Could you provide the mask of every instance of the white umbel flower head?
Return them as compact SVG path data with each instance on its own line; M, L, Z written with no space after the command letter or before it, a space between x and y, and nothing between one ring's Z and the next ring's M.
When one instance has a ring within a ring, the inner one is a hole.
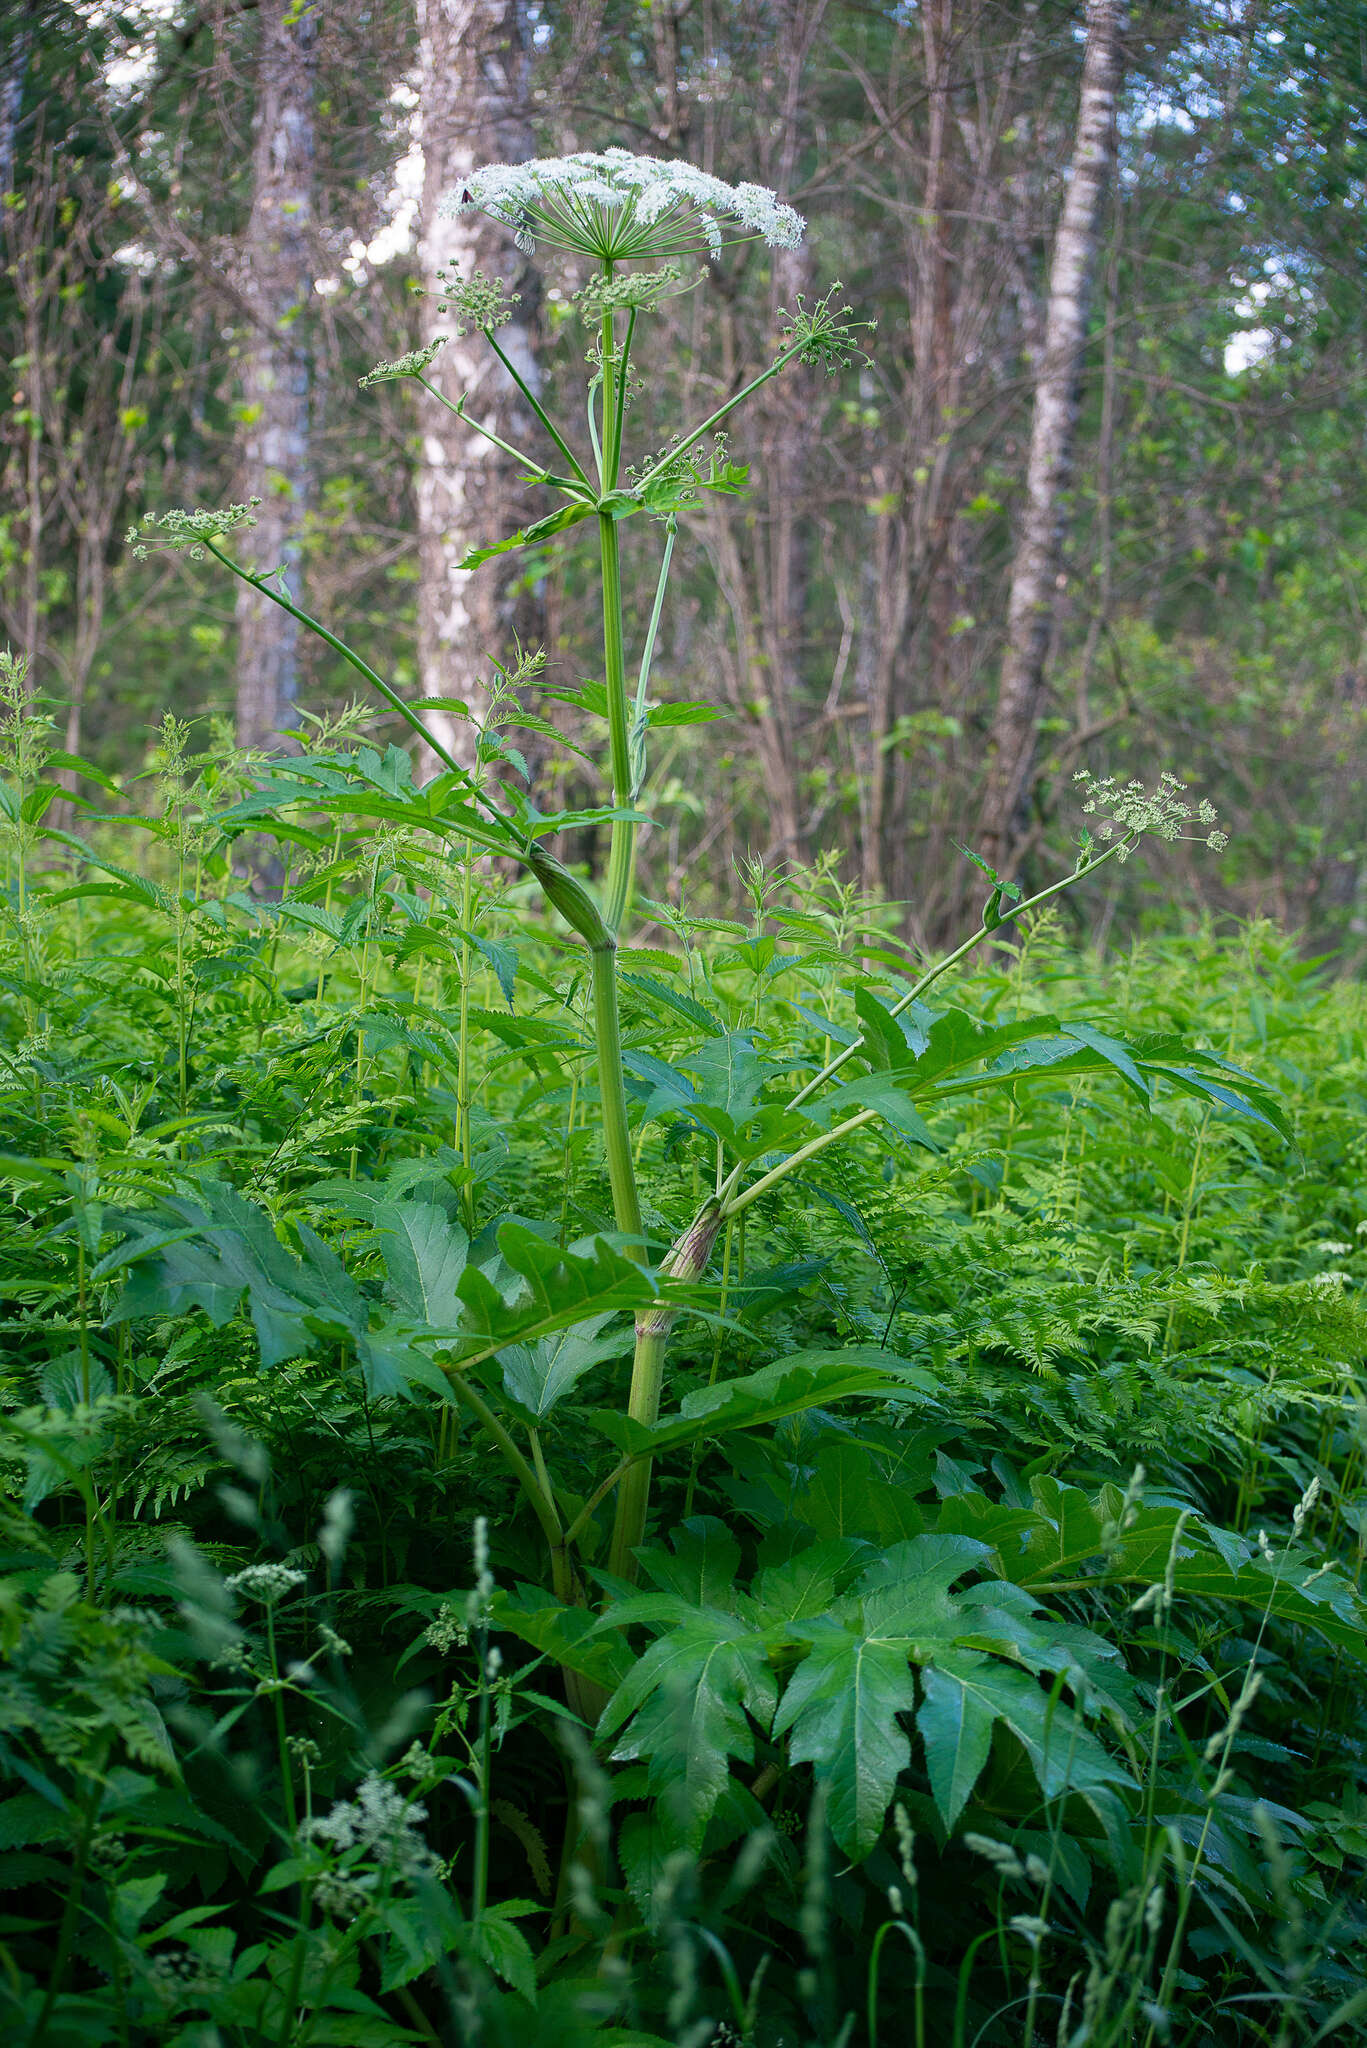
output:
M480 168L440 203L443 214L480 210L512 228L520 247L529 253L539 238L551 246L609 263L683 256L707 249L716 256L727 241L758 238L779 249L799 246L806 228L802 217L767 188L747 183L732 186L685 162L645 157L617 147L606 150Z

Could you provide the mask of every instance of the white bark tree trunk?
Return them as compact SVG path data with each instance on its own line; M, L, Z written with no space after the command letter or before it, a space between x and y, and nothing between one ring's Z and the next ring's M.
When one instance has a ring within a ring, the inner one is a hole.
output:
M249 318L242 368L244 494L261 497L256 528L244 536L243 553L256 570L284 569L286 588L297 599L303 523L310 493L308 302L312 287L311 240L315 159L314 92L316 22L311 10L294 8L288 0L262 0L254 138L254 201L240 251L239 291ZM297 627L279 607L241 585L238 598L237 735L242 747L270 747L290 714L297 681Z
M1002 872L1009 872L1029 799L1046 660L1059 580L1066 503L1077 417L1079 364L1086 337L1104 194L1115 154L1115 102L1120 73L1124 0L1087 0L1087 38L1070 175L1051 265L1044 342L1035 385L1033 428L1027 468L1025 509L1014 561L998 701L988 743L987 773L977 836L985 857Z
M516 386L478 333L456 340L450 319L438 314L442 272L500 276L523 296L512 321L498 332L500 345L534 392L539 382L534 346L535 282L507 230L481 214L442 216L437 203L483 162L523 162L535 152L529 109L529 45L523 0L417 0L421 70L421 132L425 163L421 257L427 309L425 340L443 332L450 336L430 375L453 399L465 392L470 411L514 445L536 451L540 432ZM514 634L533 652L544 634L544 612L538 598L510 591L522 568L518 558L498 559L471 573L458 567L469 548L502 538L534 515L514 462L431 399L424 397L417 487L420 566L418 655L422 696L459 699L479 719L488 701L480 682L496 659L507 662ZM457 759L472 762L475 731L457 716L428 711L426 720Z

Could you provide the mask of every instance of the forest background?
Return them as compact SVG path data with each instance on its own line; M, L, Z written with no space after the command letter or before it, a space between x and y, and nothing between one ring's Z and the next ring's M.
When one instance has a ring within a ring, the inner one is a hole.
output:
M1082 254L1091 310L1067 368L1077 411L1052 502L1046 635L1011 707L1009 601L1030 522L1026 482L1069 168L1077 148L1087 10L1061 1L857 0L373 0L25 4L9 8L0 82L0 336L12 386L0 417L0 625L65 723L65 745L132 791L165 708L270 752L280 730L350 700L352 674L273 605L205 579L182 557L129 561L123 534L144 508L262 498L249 552L414 696L470 699L514 642L547 649L546 684L572 691L601 661L586 552L572 540L466 572L463 556L525 516L517 469L411 382L357 392L369 365L446 332L432 376L505 426L513 404L438 310L443 267L499 271L522 297L505 341L549 392L583 368L572 259L545 289L495 223L438 219L434 201L478 163L617 144L773 185L811 221L801 250L737 249L653 326L633 437L651 447L653 417L698 416L768 360L779 310L841 278L844 299L879 326L862 373L828 381L815 368L764 393L734 459L750 464L749 493L691 513L656 659L656 694L714 705L720 718L674 728L656 768L641 882L654 899L726 902L740 853L798 862L835 849L849 878L894 900L919 944L956 928L975 880L953 843L966 838L1027 879L1070 838L1073 772L1178 773L1218 799L1229 852L1120 869L1086 909L1095 937L1173 902L1275 917L1355 959L1363 941L1367 536L1362 500L1367 27L1349 0L1160 0L1113 16L1119 81ZM586 766L534 739L529 766L540 807L600 799ZM1018 793L1005 813L992 783L1013 747ZM539 696L534 706L574 740L576 711Z

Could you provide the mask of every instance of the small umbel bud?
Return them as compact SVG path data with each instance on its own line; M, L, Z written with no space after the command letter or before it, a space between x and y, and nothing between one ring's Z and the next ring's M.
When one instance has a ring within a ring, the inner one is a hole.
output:
M616 943L591 895L577 879L552 854L535 842L531 842L526 858L533 873L551 904L593 951L614 951Z

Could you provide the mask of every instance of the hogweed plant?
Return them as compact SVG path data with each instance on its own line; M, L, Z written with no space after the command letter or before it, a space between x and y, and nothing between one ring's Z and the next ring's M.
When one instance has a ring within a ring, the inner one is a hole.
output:
M877 1346L803 1354L741 1378L714 1380L662 1420L667 1346L679 1310L694 1307L727 1329L728 1303L703 1286L719 1234L728 1246L746 1216L850 1138L878 1127L894 1145L940 1148L933 1122L967 1097L991 1091L1013 1106L1022 1087L1104 1073L1148 1104L1161 1084L1278 1126L1271 1098L1225 1060L1170 1039L1136 1048L1089 1025L1034 1015L983 1029L964 1010L929 1006L936 985L981 947L1152 837L1171 841L1192 825L1214 846L1214 814L1166 775L1153 790L1086 780L1083 795L1098 832L1081 834L1074 867L1029 896L987 869L988 898L978 927L942 959L920 967L885 948L856 982L857 1033L822 1034L798 1086L764 1051L760 1027L728 1031L692 1004L711 1034L685 1072L660 1060L632 1066L645 1121L668 1115L707 1148L711 1166L690 1220L660 1257L643 1221L621 1030L618 942L632 905L637 846L649 819L648 742L658 711L651 697L652 662L681 521L710 494L741 494L748 472L730 453L732 419L767 382L803 365L833 375L862 358L869 329L842 303L840 285L786 313L771 361L708 414L631 460L626 437L639 327L670 296L699 282L687 267L745 239L791 249L805 232L800 217L768 190L614 150L475 171L447 207L481 210L507 227L527 253L540 243L595 266L576 300L593 336L582 433L553 419L498 338L512 310L506 286L481 274L446 278L442 305L463 331L478 332L521 394L549 448L545 457L510 445L434 381L438 342L376 367L362 383L406 379L517 461L559 506L524 529L470 553L466 568L591 524L597 540L604 679L566 698L605 722L608 802L598 810L548 816L487 765L508 755L507 724L551 730L516 694L538 683L534 663L514 665L472 772L462 766L375 668L288 595L280 570L250 571L232 555L232 537L252 520L251 506L163 514L133 542L206 553L318 635L430 746L441 771L421 792L376 762L360 795L324 756L281 763L229 820L241 828L294 807L350 808L435 838L466 860L463 929L469 934L470 862L484 854L517 860L586 949L601 1142L617 1237L580 1258L568 1307L555 1294L546 1259L514 1234L500 1240L536 1303L511 1325L478 1282L460 1296L478 1328L440 1331L438 1384L483 1427L521 1487L547 1541L555 1595L569 1605L583 1600L584 1544L615 1494L607 1570L619 1585L635 1581L656 1456L855 1394L904 1395L916 1376ZM593 1363L621 1348L601 1328L624 1309L635 1314L632 1362L622 1410L597 1416L618 1454L587 1494L570 1497L548 1436L554 1404ZM643 515L661 534L659 571L643 644L628 664L619 541L623 522ZM570 871L541 842L579 823L609 826L607 871L595 886ZM561 1346L495 1387L480 1377L513 1344ZM580 1669L568 1682L586 1713L604 1697ZM461 1146L469 1157L469 1084L459 1079Z

